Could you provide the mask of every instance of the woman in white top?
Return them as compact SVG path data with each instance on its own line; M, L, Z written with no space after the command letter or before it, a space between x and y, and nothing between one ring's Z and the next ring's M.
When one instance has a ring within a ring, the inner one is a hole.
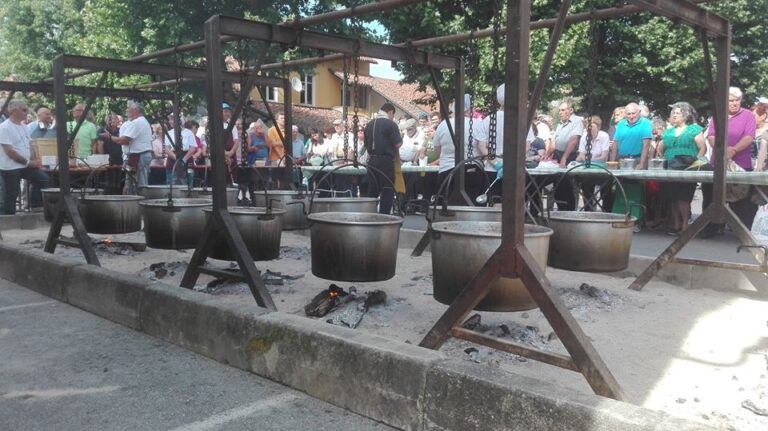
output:
M599 116L595 115L591 116L591 124L590 132L592 139L591 146L592 161L606 161L608 156L610 143L609 137L607 133L601 130L602 122ZM586 160L586 142L587 136L586 134L580 137L577 161L582 161ZM586 131L588 124L588 119L584 118L584 128Z

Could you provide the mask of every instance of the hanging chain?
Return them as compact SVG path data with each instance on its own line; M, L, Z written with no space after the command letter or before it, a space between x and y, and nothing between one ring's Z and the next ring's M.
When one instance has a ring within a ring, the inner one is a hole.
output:
M343 102L343 113L342 117L343 125L343 154L342 159L346 159L348 155L349 145L348 111L347 107L346 98L347 94L345 94L345 99ZM343 62L343 85L346 90L346 93L348 93L349 89L349 74L348 59L346 55L342 58Z
M598 23L594 16L590 22L589 31L590 44L589 51L590 62L588 71L587 94L587 125L585 149L585 163L587 167L591 167L592 153L592 143L593 139L592 132L592 114L594 106L594 90L598 57Z
M238 59L237 59L240 70L240 95L246 90L247 74L246 70L248 65L247 56L245 52L247 46L245 46L242 38L238 42ZM240 149L241 151L241 166L245 167L249 163L247 162L248 156L247 152L248 146L248 136L247 132L248 128L246 126L245 109L241 109L241 116L242 120ZM234 121L236 125L236 119L230 117L230 121Z
M359 86L359 39L355 46L353 61L353 134L353 148L354 150L353 159L355 166L357 166L358 158L359 138L358 140L359 122L359 102L358 98Z
M470 49L468 60L469 60L469 74L471 77L469 92L470 90L470 102L468 107L470 114L468 128L468 138L466 144L466 158L469 159L474 156L473 138L474 120L474 111L475 97L477 93L477 82L479 79L479 62L478 45L476 41L475 41ZM459 118L463 118L463 113L453 113L457 122Z
M501 16L501 0L495 0L494 5L493 30L492 57L492 71L491 75L494 85L498 82L500 63L500 39L501 35L500 30L502 17ZM494 159L496 155L497 120L498 102L495 92L492 92L491 103L491 110L489 118L488 155L488 159Z

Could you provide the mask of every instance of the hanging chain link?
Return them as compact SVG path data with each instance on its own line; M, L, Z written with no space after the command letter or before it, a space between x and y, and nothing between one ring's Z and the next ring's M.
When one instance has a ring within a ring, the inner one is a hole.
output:
M587 115L586 124L587 126L585 144L585 163L587 167L591 167L592 153L592 143L593 139L592 132L592 114L594 106L594 89L596 78L596 73L598 57L598 23L594 16L590 22L589 31L590 44L589 51L590 62L588 71L587 94Z
M358 155L359 141L358 137L359 125L359 102L358 98L359 86L359 40L354 48L353 67L354 68L353 75L353 150L354 148L353 160L356 167L358 160Z
M501 0L495 0L494 5L493 29L492 46L492 59L491 82L495 85L499 80L501 34L500 31L502 17L501 14ZM494 159L496 155L497 119L497 113L500 107L494 91L492 91L491 98L491 111L489 116L488 159Z
M346 55L342 58L343 62L343 85L346 90L345 95L345 100L343 100L343 113L342 117L343 125L343 154L342 159L346 159L348 154L349 146L349 136L348 117L348 113L346 97L348 96L349 86L349 72L348 59Z
M474 139L474 135L473 131L474 127L474 111L475 97L477 93L477 82L479 79L479 62L478 45L476 41L470 46L470 51L468 59L469 63L469 75L471 79L469 87L470 97L470 103L468 108L470 113L468 128L468 138L466 144L466 158L469 159L474 156L474 148L473 143ZM463 118L463 113L453 113L457 122L459 118Z
M246 53L247 45L244 44L243 39L238 40L238 59L237 59L240 70L240 93L246 90L247 74L246 70L248 66L248 57ZM248 156L247 152L248 148L248 135L245 116L245 109L241 109L241 114L242 123L240 141L241 159L241 166L246 167L248 164ZM234 121L236 125L236 119L230 117L230 121Z

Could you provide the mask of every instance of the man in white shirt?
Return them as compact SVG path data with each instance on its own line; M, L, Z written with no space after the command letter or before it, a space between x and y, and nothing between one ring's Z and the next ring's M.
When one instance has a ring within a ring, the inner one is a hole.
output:
M504 141L504 113L503 109L505 98L505 84L501 84L497 89L496 93L498 104L498 109L496 113L495 138L495 159L487 159L485 162L485 170L489 184L497 177L497 170L501 168L503 164ZM491 117L489 114L482 122L475 135L477 142L477 148L479 155L488 156L489 152L491 124L490 123ZM489 196L501 196L501 181L497 181L489 192ZM526 147L536 138L530 126L526 136Z
M148 185L148 180L150 165L152 158L152 132L150 124L143 115L143 106L138 102L129 100L126 113L130 121L125 122L121 128L121 132L119 137L113 138L113 141L127 148L128 160L128 166L137 170L136 182L138 186L143 186ZM137 190L133 190L129 182L126 182L129 194L135 194Z
M30 208L42 206L42 199L40 189L46 187L48 183L48 176L40 170L40 161L34 158L31 150L29 132L24 122L27 118L28 108L26 102L17 99L9 101L8 108L8 117L0 126L0 174L4 185L2 205L2 214L15 215L16 201L20 193L20 180L25 179L32 183L32 193L30 201Z
M437 127L433 143L437 160L431 164L438 164L439 168L438 182L441 186L449 175L451 171L455 166L455 145L451 138L448 127L447 122L443 119ZM469 117L471 115L470 106L470 97L467 93L464 97L464 139L465 145L474 145L469 140L469 132L470 128ZM444 190L444 196L451 196L450 192L455 187L458 177L454 176L450 189ZM451 125L455 134L455 115L450 119ZM474 123L473 137L479 129L478 123ZM450 109L453 113L455 105L452 102Z

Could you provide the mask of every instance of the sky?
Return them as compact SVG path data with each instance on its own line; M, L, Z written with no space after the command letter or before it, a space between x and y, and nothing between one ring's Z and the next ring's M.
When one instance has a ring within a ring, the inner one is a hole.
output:
M376 77L397 80L399 80L403 78L402 74L391 67L391 62L387 60L377 59L378 64L370 64L370 75Z

